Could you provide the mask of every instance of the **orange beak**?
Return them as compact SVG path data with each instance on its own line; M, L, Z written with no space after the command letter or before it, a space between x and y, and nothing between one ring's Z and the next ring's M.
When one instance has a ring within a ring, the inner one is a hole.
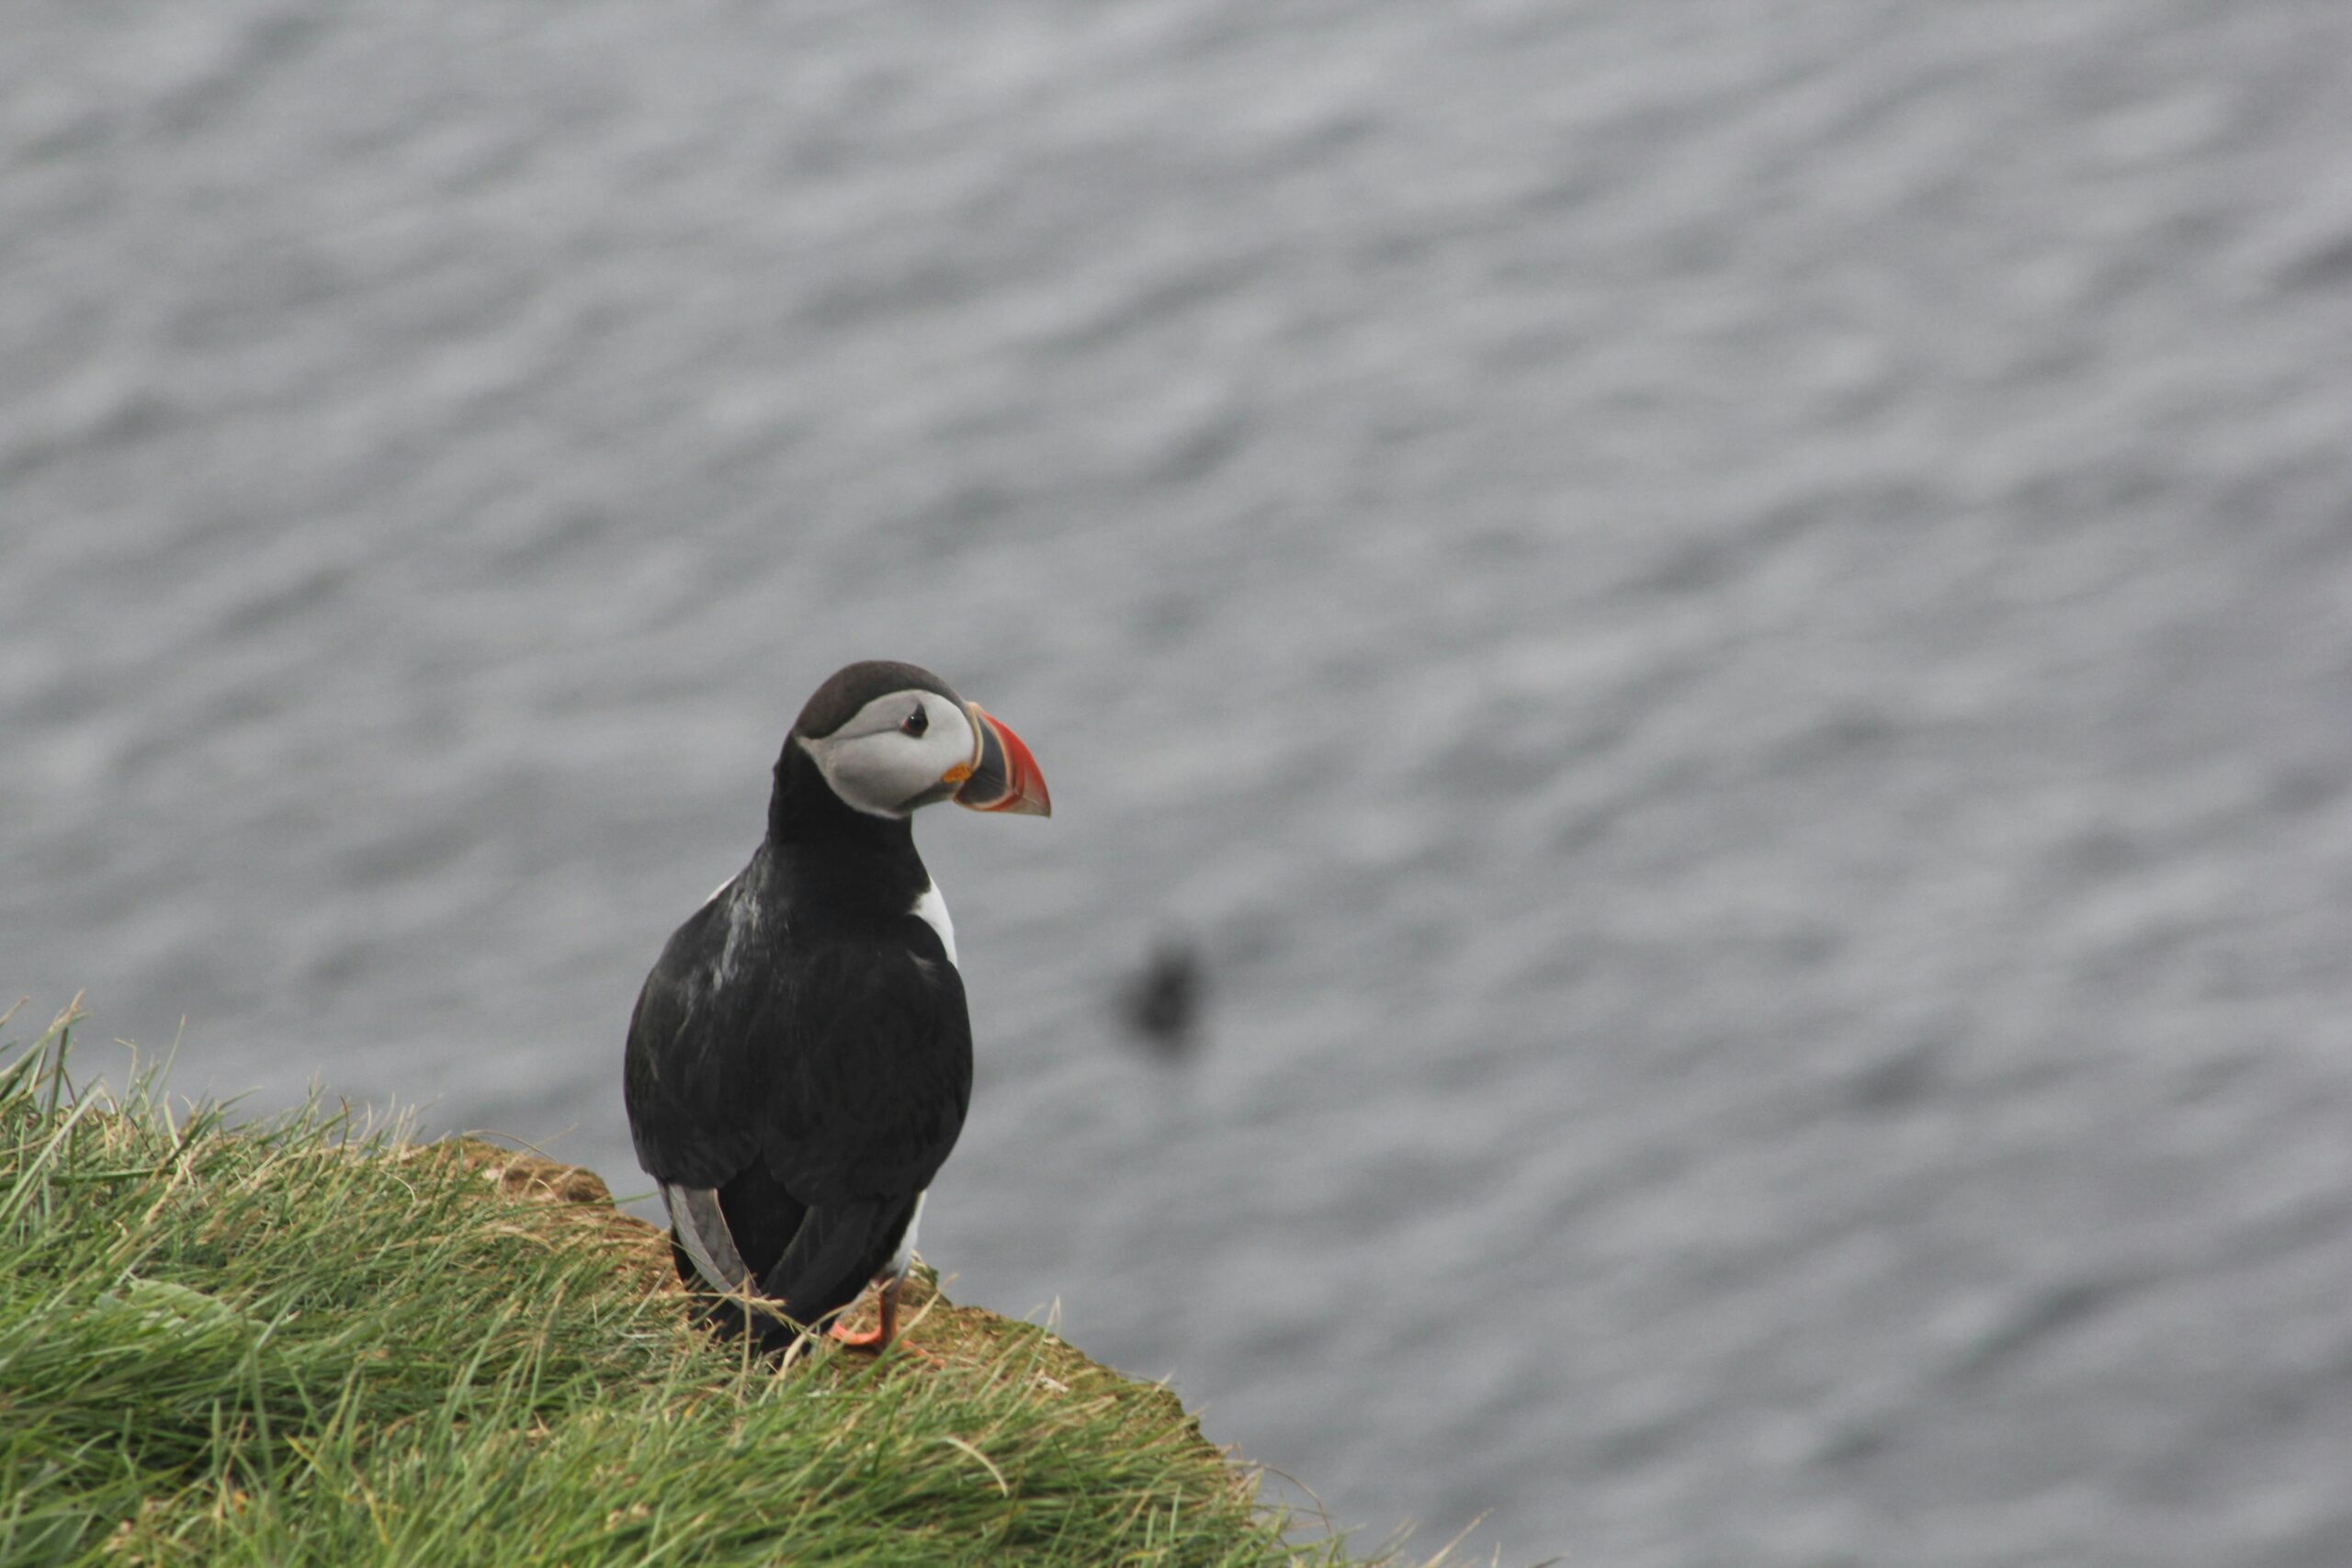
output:
M986 713L977 703L965 704L977 735L976 750L967 776L953 797L956 803L974 810L1050 817L1051 802L1045 780L1029 749L1011 728Z

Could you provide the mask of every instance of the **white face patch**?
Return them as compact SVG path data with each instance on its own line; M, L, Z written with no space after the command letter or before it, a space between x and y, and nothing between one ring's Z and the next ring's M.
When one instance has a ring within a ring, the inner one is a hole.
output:
M939 694L910 689L875 698L830 736L799 739L836 795L857 810L888 818L904 818L921 797L941 787L949 769L970 763L977 747L972 722L959 705Z

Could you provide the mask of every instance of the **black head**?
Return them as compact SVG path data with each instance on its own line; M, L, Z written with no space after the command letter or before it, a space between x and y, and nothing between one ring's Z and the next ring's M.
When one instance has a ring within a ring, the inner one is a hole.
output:
M847 665L827 679L808 698L793 727L793 733L805 739L829 738L874 700L902 691L926 692L944 698L952 705L961 708L964 700L939 677L915 665L891 660L866 660Z

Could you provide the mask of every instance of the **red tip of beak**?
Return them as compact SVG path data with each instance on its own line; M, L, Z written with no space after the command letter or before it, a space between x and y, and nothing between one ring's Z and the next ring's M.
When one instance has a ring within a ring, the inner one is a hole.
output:
M971 703L966 705L978 731L978 755L971 774L954 797L958 804L976 810L1050 817L1051 801L1043 775L1030 750L1012 729Z

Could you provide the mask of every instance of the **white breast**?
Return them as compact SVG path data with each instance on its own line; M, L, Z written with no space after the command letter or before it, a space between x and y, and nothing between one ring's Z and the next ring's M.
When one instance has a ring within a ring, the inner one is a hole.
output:
M956 949L953 923L944 898L934 884L928 885L912 907L911 913L932 926L939 937L951 964L956 963Z

